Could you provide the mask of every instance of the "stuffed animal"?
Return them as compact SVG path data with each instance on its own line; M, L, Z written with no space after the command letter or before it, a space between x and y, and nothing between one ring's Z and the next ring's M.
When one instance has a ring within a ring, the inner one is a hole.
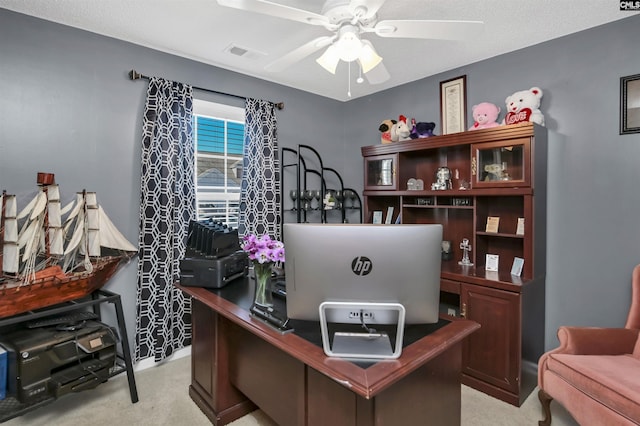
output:
M499 107L491 103L485 102L473 106L472 111L474 122L473 126L470 127L469 130L475 130L495 127L501 125L496 122L497 119L501 110Z
M407 120L404 115L400 115L399 119L396 123L391 129L391 139L393 142L409 140L411 131L407 124Z
M504 172L503 166L500 164L487 164L484 168L483 181L503 180L508 176Z
M381 136L381 143L384 144L388 144L392 142L391 137L391 130L393 126L397 123L396 120L395 120L388 119L383 121L380 125L378 130L382 133Z
M514 124L524 122L534 122L540 125L544 126L544 116L539 108L543 93L541 89L537 87L532 87L531 89L517 92L506 98L507 114L503 120L503 124Z
M412 121L412 129L410 135L410 139L424 138L434 136L433 130L435 129L436 124L432 122L416 122L415 118L412 118L411 123Z

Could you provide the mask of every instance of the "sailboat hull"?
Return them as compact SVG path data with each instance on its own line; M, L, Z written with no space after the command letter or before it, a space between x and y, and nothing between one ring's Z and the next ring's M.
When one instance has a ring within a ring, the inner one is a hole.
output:
M17 280L5 280L4 284L0 281L0 318L4 318L70 301L84 297L101 288L115 273L122 264L128 262L132 256L109 256L97 260L93 265L92 273L83 272L71 274L66 274L57 266L53 266L38 272L35 280L26 285L21 285Z

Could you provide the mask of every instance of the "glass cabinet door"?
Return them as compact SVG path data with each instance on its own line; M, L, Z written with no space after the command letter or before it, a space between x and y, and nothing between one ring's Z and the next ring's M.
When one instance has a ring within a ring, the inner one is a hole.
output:
M497 142L477 144L473 145L472 153L472 167L473 187L477 188L486 187L499 187L530 186L530 174L528 166L530 155L530 150L529 139L525 139L511 140L507 142Z
M365 189L370 190L397 190L397 178L396 174L397 162L397 154L390 155L365 157Z

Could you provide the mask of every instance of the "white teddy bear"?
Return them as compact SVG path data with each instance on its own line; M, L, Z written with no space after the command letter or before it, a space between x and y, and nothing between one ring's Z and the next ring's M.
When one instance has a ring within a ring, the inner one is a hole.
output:
M537 87L532 87L531 89L517 92L506 98L506 116L501 123L506 125L524 122L534 122L540 125L544 126L544 116L539 108L543 93L541 89Z

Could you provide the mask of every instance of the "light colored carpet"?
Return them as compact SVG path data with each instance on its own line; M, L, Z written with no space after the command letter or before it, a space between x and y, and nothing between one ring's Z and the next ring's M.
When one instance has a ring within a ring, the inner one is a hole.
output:
M70 394L62 397L53 403L4 423L7 426L131 426L145 426L176 425L205 426L211 424L208 419L192 401L188 395L188 387L190 383L190 357L184 357L135 373L139 397L139 402L135 404L131 403L126 377L124 373L93 389L76 394ZM462 426L534 426L543 416L537 397L537 390L532 393L520 408L515 407L464 386L462 390ZM234 426L278 426L259 410L230 423ZM578 424L557 404L552 402L553 426L574 426Z

